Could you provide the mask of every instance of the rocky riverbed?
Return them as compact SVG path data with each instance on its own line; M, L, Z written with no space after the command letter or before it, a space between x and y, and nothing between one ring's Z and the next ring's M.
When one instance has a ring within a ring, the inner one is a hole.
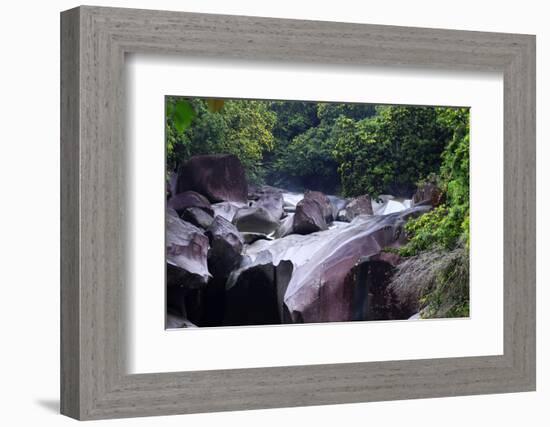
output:
M234 155L220 155L193 156L169 181L167 192L166 227L167 294L167 328L299 323L363 320L406 319L416 314L419 302L402 298L387 285L393 270L401 261L400 257L386 248L398 248L407 242L403 226L409 218L418 216L430 210L436 189L421 189L410 199L398 199L388 195L372 201L368 194L349 199L316 191L296 193L273 187L248 185L243 167Z

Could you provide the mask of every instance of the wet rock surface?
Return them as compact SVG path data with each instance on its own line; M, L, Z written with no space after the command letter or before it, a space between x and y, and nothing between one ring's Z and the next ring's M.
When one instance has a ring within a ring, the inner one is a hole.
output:
M171 313L166 322L169 328L233 325L250 325L409 318L419 310L417 305L405 303L404 291L388 285L389 279L402 261L399 256L384 249L400 247L407 242L404 227L409 218L420 216L432 208L428 203L411 208L411 201L385 195L374 201L367 195L351 199L310 191L300 194L269 186L248 185L231 156L195 156L177 174L176 194L169 198L166 219L167 304ZM210 176L218 166L224 176L236 184L236 189ZM199 169L202 182L199 178L181 179Z
M208 238L205 235L202 230L180 219L175 211L171 209L167 209L166 222L166 260L168 267L168 285L190 288L199 287L205 285L211 276L207 267L207 257L209 246Z

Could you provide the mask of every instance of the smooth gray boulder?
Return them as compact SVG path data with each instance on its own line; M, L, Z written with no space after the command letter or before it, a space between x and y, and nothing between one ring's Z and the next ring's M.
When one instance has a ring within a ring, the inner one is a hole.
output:
M274 218L266 208L259 206L253 206L239 209L233 218L233 222L239 231L243 232L262 233L267 235L273 232L279 227L279 223L278 219Z
M268 235L275 231L279 226L279 221L284 213L282 192L274 187L264 186L255 189L253 193L249 194L251 198L247 207L240 208L236 213L232 221L241 232L260 233Z
M180 217L185 221L205 230L210 226L214 218L208 213L202 209L194 207L184 209Z

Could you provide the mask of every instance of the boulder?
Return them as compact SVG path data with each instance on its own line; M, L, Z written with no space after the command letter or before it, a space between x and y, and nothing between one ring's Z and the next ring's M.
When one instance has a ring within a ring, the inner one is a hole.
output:
M327 223L331 222L334 218L333 217L333 207L331 202L328 196L321 192L317 191L306 191L304 194L304 199L311 200L318 204L321 210L322 214L324 218Z
M304 194L304 198L297 204L295 214L293 218L293 223L292 232L298 234L307 234L319 231L326 230L328 227L327 221L332 221L332 207L327 196L322 193L314 191L309 191Z
M208 228L206 234L210 241L210 249L208 253L208 264L210 272L216 277L227 277L232 270L240 264L242 250L245 242L239 232L233 224L220 216L216 216Z
M233 222L239 230L243 232L269 234L276 230L279 226L279 219L284 215L283 204L283 197L281 191L272 187L266 186L255 189L254 193L248 195L253 199L249 202L249 206L239 209L233 218Z
M269 210L261 206L253 206L239 209L236 213L233 219L233 222L239 231L243 232L262 233L267 235L276 230L279 226L279 221L271 214Z
M247 199L248 188L244 169L240 161L235 155L227 154L214 154L210 155L200 155L191 157L179 170L176 191L178 193L190 190L198 192L208 198L212 203L228 201L245 203Z
M388 288L391 279L397 265L402 259L397 254L385 252L381 252L374 255L360 258L356 264L347 275L345 281L351 283L352 293L352 320L380 320L405 319L409 316L402 314L399 310L395 310L392 295Z
M373 211L372 204L370 196L366 195L363 195L358 197L354 198L345 205L345 209L340 210L337 217L339 221L351 222L354 218L360 215L373 215Z
M284 294L292 273L292 263L288 261L282 261L275 266L267 253L264 259L258 259L256 263L250 263L249 259L244 262L244 266L232 274L227 282L226 291L226 301L224 325L260 325L288 323L289 317L283 310L283 302Z
M317 322L357 320L357 307L361 302L359 297L353 297L358 285L356 272L359 266L386 247L399 247L402 233L402 223L405 219L423 214L430 209L419 207L402 212L379 217L375 216L359 216L347 226L335 228L323 233L315 233L323 239L317 250L313 248L301 249L312 252L308 261L296 267L285 294L284 302L292 322ZM384 260L384 268L392 264ZM283 260L289 255L282 255Z
M193 207L202 209L209 214L212 215L213 213L210 202L205 197L198 193L193 191L184 191L186 192L179 193L173 196L168 200L167 204L168 208L172 208L181 216L185 209Z
M185 208L180 217L185 221L205 230L210 226L214 218L208 213L202 209L195 207Z
M268 186L261 186L252 196L254 197L253 202L250 206L257 207L261 207L267 210L274 219L278 220L284 215L284 211L283 207L284 203L283 195L282 191L276 188Z
M204 286L211 276L208 270L207 263L207 257L209 246L208 239L200 229L191 224L180 219L177 214L173 209L168 208L166 218L166 251L167 273L167 286L177 286L190 289Z
M285 323L318 322L360 320L396 316L390 312L384 313L380 310L386 297L386 277L401 260L393 253L381 253L382 248L402 246L402 224L409 218L428 212L429 207L417 207L406 211L383 216L359 216L350 223L338 223L325 231L306 235L292 234L271 241L259 240L245 247L243 259L239 268L231 273L225 287L242 300L255 282L262 291L264 298L271 294L269 308L276 300L280 319ZM289 262L293 268L282 271L276 269L283 262ZM374 283L369 289L374 290L369 301L369 292L365 285L367 279ZM233 307L232 324L237 324L238 315ZM268 313L275 313L271 307Z
M429 205L433 207L436 207L443 203L443 192L437 185L433 183L428 182L419 186L414 194L412 198L412 205L415 206Z
M326 230L328 227L322 212L318 204L314 200L304 198L297 206L295 214L293 218L293 224L292 229L293 233L302 234L307 234L319 231Z
M210 249L208 255L208 267L213 277L204 291L201 301L203 308L200 319L200 326L218 326L223 323L226 301L225 288L225 284L231 271L238 267L242 258L241 254L244 246L244 241L240 234L233 224L221 216L216 216L206 232L210 240Z

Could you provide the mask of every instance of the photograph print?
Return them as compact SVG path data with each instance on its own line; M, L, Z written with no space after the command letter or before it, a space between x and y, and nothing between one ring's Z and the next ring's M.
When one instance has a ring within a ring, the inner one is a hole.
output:
M165 137L166 185L165 189L166 329L234 326L308 324L312 323L469 317L470 303L469 258L469 137L470 109L465 107L390 105L279 100L227 99L165 96Z

